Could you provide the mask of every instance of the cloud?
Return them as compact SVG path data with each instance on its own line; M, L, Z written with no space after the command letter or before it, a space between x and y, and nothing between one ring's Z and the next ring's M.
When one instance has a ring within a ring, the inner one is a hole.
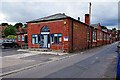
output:
M92 7L93 11L92 9L92 18L93 18L92 22L94 23L99 22L105 25L105 26L112 25L117 25L118 17L118 3L116 2L100 2L98 3L94 3Z
M118 2L120 0L108 0L110 1L106 0L48 0L50 1L46 0L33 0L35 1L31 0L27 1L23 0L3 0L3 2Z
M11 22L22 22L24 23L28 21L40 18L46 16L58 13L65 13L65 14L74 18L77 19L77 17L80 17L81 21L84 22L84 14L88 13L88 1L85 1L81 0L81 3L79 0L77 1L71 0L68 2L69 1L57 0L50 0L51 2L45 1L47 0L42 1L34 0L34 3L32 0L28 1L29 2L22 0L24 1L14 0L5 0L3 1L2 2L2 11L1 9L0 14L4 14L6 16L4 20L4 21ZM91 23L100 23L105 26L113 26L117 25L118 15L118 0L114 0L114 2L111 0L113 2L103 2L106 0L101 0L101 2L95 2L95 0L91 0L92 2L92 14ZM1 23L3 21L1 20L0 20Z
M84 8L85 10L84 6L83 8L81 7L79 6L81 5L69 3L62 3L64 2L59 3L55 2L54 3L48 2L43 3L45 2L33 2L35 3L31 2L27 3L28 2L21 2L23 3L15 2L3 2L2 5L2 13L6 15L7 17L5 18L9 21L14 21L19 22L17 21L23 22L27 22L25 21L38 18L48 15L58 13L65 13L73 17L75 17L79 14L80 17L81 12L83 13L84 9L83 11L80 11L82 12L78 11L78 9L81 10ZM74 7L72 6L77 7L76 9L72 8ZM76 12L77 10L78 12Z

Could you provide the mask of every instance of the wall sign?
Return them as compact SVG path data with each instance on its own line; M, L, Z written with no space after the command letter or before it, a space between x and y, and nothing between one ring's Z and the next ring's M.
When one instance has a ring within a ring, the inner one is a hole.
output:
M58 34L54 34L54 36L58 36Z
M64 41L68 41L68 36L64 36Z

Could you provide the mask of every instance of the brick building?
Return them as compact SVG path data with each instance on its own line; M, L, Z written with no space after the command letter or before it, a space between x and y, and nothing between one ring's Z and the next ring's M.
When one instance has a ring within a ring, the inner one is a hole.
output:
M98 46L102 45L101 44L101 40L100 37L101 39L100 33L101 35L101 30L100 23L96 24L92 24L90 25L94 27L93 31L93 35L91 36L93 36L93 40L91 41L93 41L92 45L93 47Z
M92 47L104 45L111 43L111 30L110 30L105 27L105 29L102 29L100 23L96 24L91 24L92 27L94 27L93 33L92 37L93 35L93 38Z
M16 41L18 44L18 45L22 47L28 43L27 34L27 28L22 28L20 25L17 29L16 35L17 37Z
M2 38L2 26L0 26L0 38Z
M104 30L100 24L101 23L95 24L90 25L90 18L89 14L85 14L85 22L81 22L79 17L78 20L77 20L71 17L64 14L59 13L57 14L56 14L45 17L30 21L27 22L27 27L28 28L24 29L20 27L18 28L17 37L17 43L18 41L19 45L23 45L26 43L28 43L28 48L42 48L54 50L60 50L66 52L72 52L87 49L94 47L108 44L113 42L116 41L116 35L115 31L112 31L106 28ZM119 36L119 32L117 35ZM118 38L117 39L118 41Z
M0 38L5 38L5 36L4 31L6 27L7 29L7 25L4 26L0 25Z
M95 26L97 30L97 46L101 46L103 42L103 34L100 23L92 25Z
M117 35L116 33L117 39L115 40L120 41L120 30L117 30Z
M82 50L88 48L88 42L87 40L88 36L87 36L89 25L86 24L78 20L72 18L68 16L67 16L64 14L58 13L60 14L57 14L49 16L34 20L30 21L27 22L27 26L28 28L27 32L28 36L28 47L31 48L46 48L54 50L62 50L66 52L71 52L79 50ZM88 19L87 17L86 19Z
M117 31L115 30L111 30L112 42L112 43L117 41Z
M93 47L93 35L94 27L90 25L90 15L89 14L85 14L85 24L89 25L88 26L87 29L87 47L88 49Z

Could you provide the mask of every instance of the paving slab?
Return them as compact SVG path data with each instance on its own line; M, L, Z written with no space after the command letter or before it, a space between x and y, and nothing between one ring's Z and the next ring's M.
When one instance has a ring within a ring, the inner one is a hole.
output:
M2 61L2 64L0 64L0 68L3 68L16 65L23 64L30 62L33 62L35 60L25 60L14 58L6 57L2 57L4 58L0 58L0 61Z
M53 51L44 52L40 51L36 51L34 50L32 51L28 49L19 49L16 51L24 51L30 53L42 54L46 54L57 55L66 55L70 53L67 53L56 51L57 52Z

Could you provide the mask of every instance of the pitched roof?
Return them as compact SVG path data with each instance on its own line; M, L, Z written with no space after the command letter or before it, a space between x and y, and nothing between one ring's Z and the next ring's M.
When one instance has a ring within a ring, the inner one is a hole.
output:
M34 20L26 22L27 23L32 23L45 21L57 20L64 19L68 18L76 21L87 26L89 26L89 25L85 23L75 19L71 17L66 15L63 13L64 14L59 13L57 14L56 14L45 17ZM91 27L92 27L92 26L91 25Z
M94 28L98 28L99 24L92 24L90 25L94 27Z
M37 19L30 21L29 21L26 23L37 22L46 21L50 20L54 20L59 19L68 18L70 16L66 16L63 12L63 14L59 13L57 14L56 14L49 16Z

